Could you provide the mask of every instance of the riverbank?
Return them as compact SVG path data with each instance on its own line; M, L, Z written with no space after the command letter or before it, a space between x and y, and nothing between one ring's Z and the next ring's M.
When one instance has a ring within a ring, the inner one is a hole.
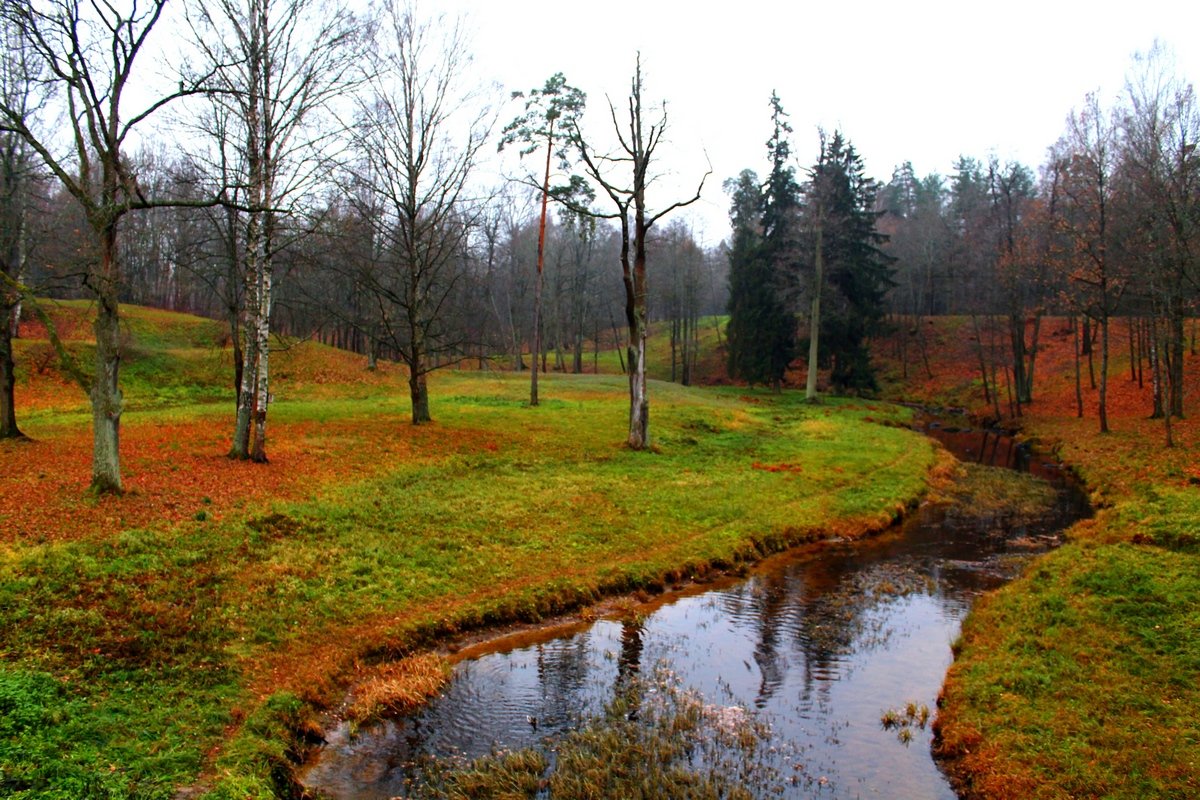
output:
M965 464L939 464L939 480L919 509L877 537L812 543L763 560L738 578L727 577L640 603L628 597L615 614L595 613L593 622L520 633L458 651L472 660L455 667L453 680L430 704L398 719L327 727L329 741L301 773L305 786L331 798L378 800L399 796L470 798L532 797L547 784L554 796L573 797L774 797L779 792L851 797L885 790L894 796L953 799L953 793L929 755L930 738L923 721L898 731L880 728L881 712L897 706L932 707L950 659L949 643L974 596L1005 581L1036 551L1053 546L1073 507L1069 497L1024 473ZM685 687L689 702L664 719L646 716L637 699L671 697L672 686ZM351 698L349 717L371 694L368 690ZM741 735L762 729L766 738Z
M1174 421L1175 447L1165 448L1164 421L1149 419L1151 382L1138 386L1121 329L1113 328L1109 397L1110 433L1100 435L1096 418L1097 391L1089 386L1086 362L1083 377L1084 418L1076 417L1072 340L1062 320L1045 320L1034 400L1013 423L1072 466L1087 486L1099 513L1070 529L1066 546L1041 558L1023 577L981 601L966 620L936 719L940 752L965 797L987 800L1105 798L1179 798L1200 796L1200 637L1195 634L1200 612L1200 480L1195 453L1200 446L1198 415ZM970 369L973 344L953 319L930 322L930 375L913 367L905 381L893 372L890 392L927 402L963 405L984 416L994 414ZM1200 376L1196 358L1186 359L1186 402L1195 403Z
M652 388L654 453L632 453L622 446L627 397L622 376L546 376L541 408L527 408L525 376L441 372L431 379L434 425L408 425L404 375L393 366L368 374L353 357L309 344L279 354L269 465L233 464L224 458L228 404L205 402L221 392L223 350L196 345L197 331L173 318L180 346L131 347L122 443L130 492L122 497L86 498L87 418L77 391L63 384L61 405L50 378L34 381L37 398L21 419L34 442L0 444L4 558L0 565L0 726L0 788L12 798L174 797L182 785L212 797L272 797L287 787L296 746L318 735L316 713L373 664L405 655L448 633L515 620L537 620L608 593L659 590L666 582L724 567L821 535L855 536L885 527L925 492L936 456L932 445L903 427L908 411L841 401L810 408L794 396L738 389L697 390L656 383ZM194 377L179 384L163 379L190 365Z
M1200 515L1200 491L1185 481L1171 478L1174 459L1132 430L1097 441L1083 432L1059 440L1074 424L1064 419L1026 419L1026 432L1060 442L1061 457L1073 464L1106 507L1068 532L1070 542L1042 558L1022 578L980 602L965 623L954 664L948 674L938 718L939 748L964 795L971 798L1176 798L1200 796L1200 693L1194 677L1200 673L1200 643L1195 624L1200 615L1200 559L1195 532Z

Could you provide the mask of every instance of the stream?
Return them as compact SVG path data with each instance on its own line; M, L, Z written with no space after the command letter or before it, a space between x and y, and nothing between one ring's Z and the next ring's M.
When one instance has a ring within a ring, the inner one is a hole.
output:
M545 748L587 718L601 714L630 675L665 670L716 708L735 709L769 725L771 768L784 779L773 791L789 797L867 798L871 797L952 798L956 795L931 755L931 727L915 723L885 729L881 715L910 703L932 709L952 657L951 646L975 597L1012 579L1031 556L1058 544L1058 531L1088 512L1086 500L1060 468L1000 433L968 428L964 420L923 419L918 425L965 461L1024 469L1052 482L1058 490L1055 508L1034 524L1012 525L999 515L978 516L960 508L927 503L892 530L866 541L800 548L765 560L745 578L724 580L652 602L637 614L545 634L497 640L491 653L459 663L443 694L416 713L352 732L344 725L329 732L328 741L301 772L303 785L327 798L372 800L404 796L416 762L429 757L471 759L500 749Z

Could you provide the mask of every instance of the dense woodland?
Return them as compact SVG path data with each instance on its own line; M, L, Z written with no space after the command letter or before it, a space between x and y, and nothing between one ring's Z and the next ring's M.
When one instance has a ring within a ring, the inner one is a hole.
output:
M11 341L20 318L39 314L37 297L90 298L97 307L95 364L64 364L93 398L96 488L119 490L120 303L137 303L224 319L235 354L238 411L230 454L265 461L270 351L282 338L312 338L409 368L414 424L430 419L425 375L451 364L534 370L546 370L583 372L601 348L622 347L636 407L647 324L669 325L674 378L693 381L696 335L704 317L728 312L728 369L734 379L780 387L805 362L808 396L816 399L818 373L832 391L870 393L877 388L868 344L889 333L905 370L929 370L926 320L933 315L971 315L980 377L996 416L1016 415L1037 396L1037 359L1044 317L1067 317L1077 342L1078 382L1099 387L1099 430L1108 429L1105 400L1112 325L1129 326L1134 377L1155 386L1153 413L1165 422L1185 412L1182 373L1197 293L1196 249L1200 215L1200 116L1193 90L1157 46L1135 60L1120 98L1083 97L1040 166L1006 162L985 154L959 157L951 175L919 175L902 163L886 183L868 177L847 132L819 133L815 163L800 165L781 99L772 95L765 181L749 169L726 181L732 230L729 240L705 249L674 211L714 188L698 168L695 197L646 197L667 118L664 109L644 99L640 62L627 98L608 109L613 127L606 142L588 141L577 122L587 97L558 74L524 97L526 114L503 126L515 106L491 107L462 78L469 49L460 29L447 20L424 20L399 2L368 18L321 0L228 0L180 5L190 47L170 88L147 100L140 89L150 61L141 52L168 4L163 0L140 5L130 18L115 9L50 0L3 5L1 252L3 256L0 434L18 436ZM481 186L474 175L485 150L522 148L526 170L500 186ZM648 445L644 416L631 407L631 446Z

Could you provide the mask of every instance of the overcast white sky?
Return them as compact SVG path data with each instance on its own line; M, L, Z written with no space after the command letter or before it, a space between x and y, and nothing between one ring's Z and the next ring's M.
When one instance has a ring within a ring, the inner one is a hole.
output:
M1200 2L1155 0L1125 3L1010 0L1006 2L907 0L856 2L739 0L719 3L630 0L549 3L508 0L420 0L421 13L464 13L472 37L477 69L508 91L538 87L557 70L589 95L589 126L597 137L606 135L606 96L623 103L639 49L645 76L645 99L669 102L669 140L662 147L661 167L681 182L673 189L664 181L650 202L664 205L688 193L711 159L713 172L694 215L709 245L728 234L723 181L746 167L765 173L765 142L770 133L768 97L777 90L794 126L793 151L800 167L815 159L818 127L842 129L862 154L870 175L886 182L896 164L909 159L920 176L933 171L948 174L959 153L984 159L990 153L1039 167L1046 150L1062 133L1066 116L1093 89L1109 102L1120 92L1134 52L1147 50L1156 37L1174 48L1181 75L1200 80ZM500 113L503 123L521 110L514 104Z

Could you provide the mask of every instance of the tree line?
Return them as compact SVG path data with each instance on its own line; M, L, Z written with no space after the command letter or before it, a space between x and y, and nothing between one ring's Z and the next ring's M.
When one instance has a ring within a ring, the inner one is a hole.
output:
M1035 374L1047 316L1066 317L1074 346L1076 414L1084 417L1083 384L1097 391L1098 430L1107 432L1112 326L1128 326L1130 380L1152 384L1150 415L1163 420L1166 444L1172 444L1171 420L1184 414L1184 357L1195 352L1195 319L1200 298L1200 152L1200 112L1192 85L1177 73L1170 53L1157 44L1135 57L1120 96L1107 106L1094 92L1067 116L1062 136L1048 147L1045 162L1036 168L1013 161L959 157L950 176L916 176L910 164L900 165L880 192L881 228L889 237L887 252L897 260L888 309L902 334L895 338L904 369L928 369L926 317L951 313L971 316L981 385L996 415L1020 416L1023 406L1036 401Z
M1128 327L1130 381L1152 385L1150 415L1163 420L1166 444L1172 444L1171 420L1184 414L1184 357L1195 353L1197 304L1200 299L1200 113L1192 85L1176 73L1170 53L1157 44L1135 58L1120 97L1106 108L1094 92L1067 116L1063 132L1039 168L997 158L958 157L951 175L917 176L910 162L897 166L887 184L866 177L859 154L841 131L818 133L818 159L798 177L786 114L777 95L771 97L772 127L766 150L771 169L764 181L749 169L725 183L731 199L729 372L751 383L779 386L807 349L807 396L816 399L816 367L826 369L834 391L871 393L876 387L867 342L893 347L903 373L930 368L930 317L952 314L969 317L980 384L996 418L1015 416L1036 399L1035 376L1048 316L1065 318L1074 344L1076 413L1085 416L1084 383L1097 392L1099 431L1107 432L1112 325Z
M610 104L613 127L609 141L584 139L577 121L586 95L572 88L573 114L541 116L559 125L560 186L553 187L554 213L535 220L529 207L552 196L548 171L541 188L519 179L489 190L475 176L486 147L495 145L499 106L468 81L469 42L454 20L418 17L412 5L394 0L363 16L341 0L234 0L92 4L67 0L3 1L0 14L6 44L0 113L3 165L0 372L2 437L20 436L13 400L13 340L22 316L41 316L64 367L90 395L93 411L93 489L120 492L119 428L122 411L120 304L132 302L211 315L228 324L236 402L230 457L266 461L272 336L313 337L361 352L372 369L381 357L407 366L414 424L430 421L427 374L447 364L505 358L516 368L584 371L589 346L624 344L621 362L631 381L630 447L649 447L644 330L652 319L670 317L680 380L690 381L698 319L724 307L724 261L678 221L654 224L700 194L656 205L646 192L666 121L665 108L644 101L639 59L623 115ZM85 297L95 302L95 358L90 365L77 364L37 297ZM148 42L161 42L168 11L187 55L154 94ZM518 119L499 143L513 144L522 127ZM541 132L535 125L523 133L536 150ZM649 257L662 262L662 269L647 271Z
M584 371L602 347L616 346L630 381L630 447L649 447L644 343L650 321L669 325L673 376L692 381L700 319L728 309L727 349L731 376L778 387L797 356L807 352L807 395L815 400L819 368L835 391L874 391L869 344L891 331L904 370L928 368L925 317L966 313L974 322L981 382L999 417L1003 385L1014 413L1032 401L1042 318L1066 315L1077 339L1077 372L1099 386L1101 430L1105 430L1110 330L1114 320L1127 320L1137 380L1146 369L1164 423L1183 413L1182 374L1186 328L1196 300L1197 122L1192 91L1157 48L1138 60L1120 104L1106 110L1089 95L1037 173L1023 164L960 157L951 176L919 176L905 163L885 185L866 176L861 157L843 132L819 133L817 160L798 174L783 102L772 96L767 180L748 170L728 182L733 233L725 244L705 248L672 213L698 199L707 174L698 173L696 193L673 199L647 195L667 119L664 107L646 100L639 58L625 102L608 104L609 134L587 139L578 124L588 99L560 74L518 97L525 112L500 127L501 106L468 81L469 43L453 21L421 18L400 0L361 16L340 0L233 0L88 4L72 0L2 1L0 17L6 44L0 74L0 437L18 436L12 342L22 315L48 317L37 296L85 296L96 303L94 363L81 366L48 326L63 367L90 395L93 413L93 487L120 492L120 304L134 302L225 319L234 356L231 457L266 461L272 336L311 337L362 353L371 369L384 357L406 365L415 425L431 419L426 381L431 370L468 361L486 369L498 359L531 372L531 403L536 404L538 371ZM517 148L536 165L523 177L488 190L476 177L486 147ZM169 8L186 53L170 79L154 82L147 50Z

